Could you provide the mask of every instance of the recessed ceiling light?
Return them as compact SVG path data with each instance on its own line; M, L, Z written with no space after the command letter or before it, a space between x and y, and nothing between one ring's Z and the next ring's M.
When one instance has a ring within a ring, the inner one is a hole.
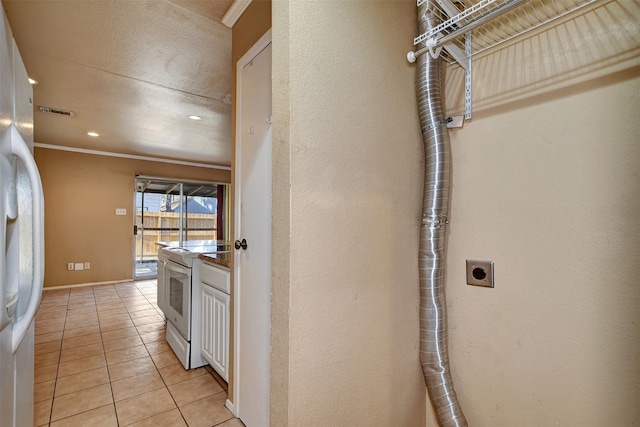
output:
M86 134L92 137L98 137L99 135L98 133L94 132L89 132Z
M35 85L38 84L38 81L34 80L36 79L28 78L28 80L31 85Z
M196 120L197 121L202 119L202 117L195 115L191 115L187 117L192 120Z

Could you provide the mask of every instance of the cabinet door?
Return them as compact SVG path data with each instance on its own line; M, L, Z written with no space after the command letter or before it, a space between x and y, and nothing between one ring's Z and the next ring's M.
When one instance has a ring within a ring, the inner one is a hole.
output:
M211 365L225 381L228 381L229 336L229 295L223 293L218 290L202 283L202 347L201 351L202 355Z
M164 317L166 311L166 307L165 303L166 299L166 294L165 271L165 265L164 256L159 257L157 265L157 304L159 308L162 312Z
M201 353L204 358L209 364L213 365L213 356L214 352L213 339L214 339L213 328L214 322L213 318L214 310L214 297L212 288L202 283L201 288L201 317L202 321L201 330Z

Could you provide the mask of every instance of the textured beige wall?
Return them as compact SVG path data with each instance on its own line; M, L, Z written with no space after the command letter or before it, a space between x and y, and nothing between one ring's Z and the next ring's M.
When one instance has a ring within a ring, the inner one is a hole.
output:
M639 106L640 78L636 77L577 92L558 99L475 120L453 136L454 180L447 284L451 334L451 360L458 397L472 426L576 426L631 425L640 418L638 381L640 377L639 288L635 270L640 264L640 147ZM465 285L465 259L489 259L495 261L496 281L494 290Z
M308 426L415 426L425 424L425 389L418 358L418 313L417 254L421 195L421 147L413 83L413 70L403 57L410 48L415 29L415 2L277 2L273 2L274 59L274 185L272 361L272 425Z
M291 176L291 163L289 154L291 146L291 119L293 112L290 107L290 68L289 1L277 1L273 7L272 50L272 92L273 96L272 113L274 118L272 156L272 189L272 251L271 346L270 422L274 426L289 426L289 317L291 277L290 253L291 245L290 233L291 215L291 203L289 187Z
M133 272L133 224L134 180L135 174L152 176L224 182L230 182L230 171L200 168L145 161L36 148L35 157L42 179L45 198L45 286L55 286L131 279ZM91 270L67 271L67 262L91 262ZM127 216L115 216L115 208L127 208Z
M474 119L461 130L452 131L453 180L447 288L450 326L450 353L456 391L471 426L629 426L640 420L640 332L640 288L635 270L640 266L640 46L638 26L639 6L629 2L609 3L476 60L474 83L476 95ZM495 290L466 286L465 259L487 259L495 261L496 277ZM451 84L447 88L451 96L462 86Z

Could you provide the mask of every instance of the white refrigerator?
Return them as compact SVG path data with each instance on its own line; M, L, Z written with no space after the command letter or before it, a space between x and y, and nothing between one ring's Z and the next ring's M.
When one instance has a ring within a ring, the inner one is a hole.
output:
M0 427L33 426L34 358L34 317L41 297L44 270L43 198L41 182L33 156L33 117L32 90L29 84L26 71L14 40L3 8L0 3L3 17L0 23L0 252L0 347Z

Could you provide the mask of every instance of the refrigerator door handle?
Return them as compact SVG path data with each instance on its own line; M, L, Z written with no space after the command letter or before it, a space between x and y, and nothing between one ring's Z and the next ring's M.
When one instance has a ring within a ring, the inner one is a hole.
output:
M0 155L0 192L0 229L0 245L6 245L7 227L7 219L14 219L17 211L16 207L15 184L11 175L12 166L8 159ZM0 255L0 300L2 303L2 309L0 309L0 331L4 330L11 322L13 317L9 306L14 306L17 299L17 295L9 295L5 288L7 279L6 268L6 257Z
M14 125L11 125L11 142L12 152L22 161L30 181L32 196L33 242L33 281L30 298L24 315L16 321L13 328L12 349L15 354L30 325L38 308L43 287L44 272L44 201L42 185L37 167L34 159L24 140Z

